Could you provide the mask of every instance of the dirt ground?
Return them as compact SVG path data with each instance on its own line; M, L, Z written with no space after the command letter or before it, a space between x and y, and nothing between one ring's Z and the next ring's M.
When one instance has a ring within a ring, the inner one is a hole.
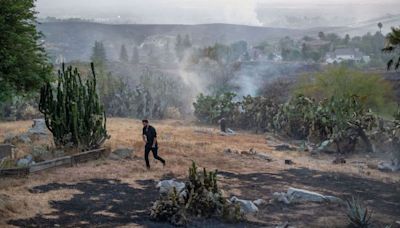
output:
M248 218L249 222L238 224L225 224L215 219L196 220L189 226L198 227L274 227L285 222L296 227L345 227L347 223L345 213L346 209L343 205L310 203L287 205L271 201L273 192L285 192L288 187L296 187L340 197L346 199L353 195L359 197L373 212L373 219L376 227L382 227L400 221L400 173L385 173L373 168L379 161L374 154L362 155L351 155L345 164L332 165L333 155L311 156L308 152L288 151L276 151L273 144L282 143L271 135L258 135L247 132L239 132L234 136L221 136L216 129L181 121L170 120L150 123L157 128L161 156L168 161L165 168L158 162L151 160L152 170L146 171L143 157L143 144L141 140L141 124L140 120L124 119L109 119L108 128L111 138L105 145L111 150L118 148L131 147L135 149L135 157L130 160L116 161L105 159L90 162L73 167L61 167L17 179L9 178L0 179L0 227L168 227L168 224L151 222L148 215L148 209L159 194L155 186L158 180L169 178L184 179L192 160L202 167L219 170L220 184L226 195L252 200L261 198L269 202L261 207L259 213ZM30 121L0 123L0 142L8 132L23 133L31 125ZM222 151L227 148L240 151L247 151L251 148L258 152L264 153L273 158L272 162L244 155L227 154ZM18 155L23 155L29 148L25 145L18 145ZM285 166L284 159L291 159L295 164Z

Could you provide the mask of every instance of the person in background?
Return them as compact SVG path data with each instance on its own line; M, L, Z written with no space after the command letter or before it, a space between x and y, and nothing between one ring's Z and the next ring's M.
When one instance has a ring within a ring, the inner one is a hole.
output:
M226 121L224 117L223 117L219 120L220 128L221 132L226 132Z
M164 159L159 156L158 155L158 149L157 136L156 129L152 126L150 125L148 120L144 119L143 121L142 119L143 128L143 132L142 136L145 143L145 160L147 169L150 169L149 156L150 151L152 151L154 159L160 160L164 167L166 163Z

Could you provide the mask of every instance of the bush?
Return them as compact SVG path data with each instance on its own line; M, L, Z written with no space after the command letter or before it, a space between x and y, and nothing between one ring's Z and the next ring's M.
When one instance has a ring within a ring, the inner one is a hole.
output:
M214 96L205 95L201 94L197 97L196 102L193 103L194 109L194 114L198 120L204 123L215 123L222 117L228 120L232 120L235 110L237 106L233 99L235 98L236 94L229 92Z
M371 109L375 112L385 114L391 114L395 111L396 105L394 101L394 93L392 87L389 82L384 80L382 76L375 74L369 74L358 71L348 69L343 67L337 68L328 68L326 71L312 75L305 76L300 80L299 84L294 91L295 94L302 94L318 101L325 99L329 99L334 96L340 98L344 98L352 96L356 96L360 98L360 100L366 107Z
M302 95L298 95L282 106L274 118L274 126L276 131L281 134L294 138L320 142L328 140L335 143L339 152L348 151L354 151L358 138L362 139L366 145L368 151L372 151L372 146L366 132L374 127L376 123L376 119L374 114L367 110L358 97L354 96L346 97L334 97L318 102Z
M150 215L153 220L169 222L174 225L185 225L189 220L189 216L200 217L206 217L217 216L228 222L238 222L243 220L244 216L240 211L240 207L238 204L232 203L222 196L222 192L219 190L217 182L217 171L213 172L207 172L205 167L202 172L198 172L196 164L193 162L191 167L189 169L189 176L184 188L181 192L177 192L175 188L166 196L161 196L161 198L154 203L150 211Z

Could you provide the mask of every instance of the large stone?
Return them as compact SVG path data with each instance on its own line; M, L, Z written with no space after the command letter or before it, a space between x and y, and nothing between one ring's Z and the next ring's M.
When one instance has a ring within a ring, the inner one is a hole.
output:
M117 149L109 155L109 158L113 160L117 160L124 159L132 158L134 150L131 148L119 148L121 149Z
M378 169L382 171L384 171L395 172L400 170L400 165L398 161L397 160L393 160L389 162L387 161L380 162L378 165Z
M341 203L342 201L341 199L333 196L327 196L314 192L302 189L294 188L290 187L287 191L286 193L274 193L273 197L278 201L286 203L286 204L304 202L332 202Z
M159 181L157 185L155 186L160 189L159 190L160 194L167 194L171 191L172 191L175 186L176 191L179 193L185 188L185 183L177 181L173 179L169 179L171 180L165 180Z
M48 132L45 121L44 119L34 119L33 122L34 122L32 126L28 131L29 135L30 134L47 135L48 133Z
M32 155L27 155L27 156L23 158L18 160L17 162L17 166L20 167L26 167L32 165L30 164L34 164L33 157Z
M259 209L258 208L252 201L239 199L237 197L233 196L230 200L230 202L234 203L238 203L240 205L240 209L242 213L247 214L255 213L258 212Z

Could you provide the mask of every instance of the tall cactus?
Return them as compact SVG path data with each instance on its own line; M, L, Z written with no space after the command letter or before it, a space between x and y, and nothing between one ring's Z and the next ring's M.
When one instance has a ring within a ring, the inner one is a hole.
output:
M103 106L100 104L98 95L96 89L96 76L93 62L91 65L92 75L83 83L77 68L73 69L71 65L65 69L64 63L62 69L58 71L58 82L56 87L49 83L42 88L40 97L39 108L40 112L44 114L47 127L53 134L54 141L57 147L69 145L83 149L92 149L97 148L103 144L109 137L106 130L106 117Z

